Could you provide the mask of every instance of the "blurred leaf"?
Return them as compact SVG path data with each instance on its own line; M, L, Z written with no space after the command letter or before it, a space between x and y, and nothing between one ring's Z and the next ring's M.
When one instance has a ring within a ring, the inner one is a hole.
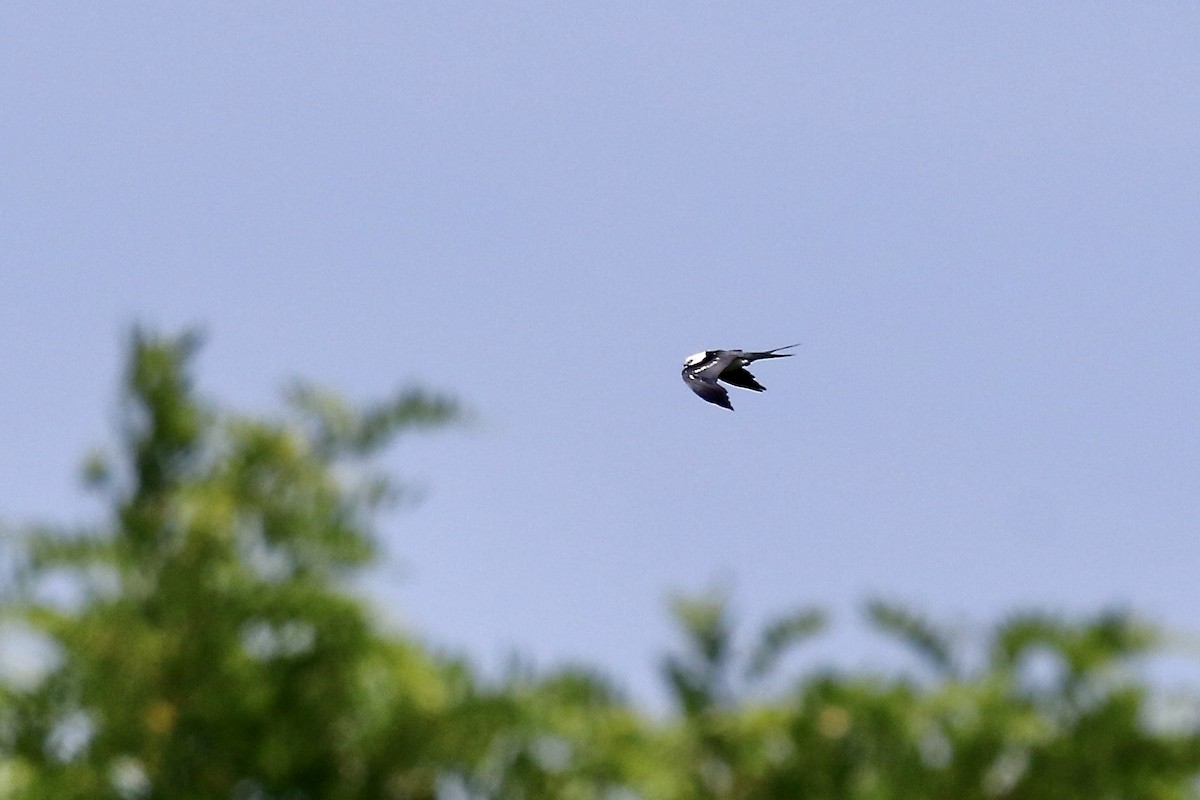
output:
M105 453L97 450L89 453L85 459L81 468L81 475L84 485L90 489L97 490L108 488L112 479L112 468Z
M701 663L715 670L722 668L730 657L732 629L728 616L727 599L722 595L713 593L706 596L696 597L677 596L671 600L671 608L675 619L680 623L690 651Z
M287 392L289 403L301 412L312 427L313 439L319 453L331 458L347 455L359 457L369 456L388 444L395 436L407 430L440 426L463 420L464 414L458 402L446 396L416 389L402 391L383 401L371 404L361 409L352 408L336 393L297 381Z
M672 611L684 634L684 651L680 654L667 657L663 665L664 675L673 691L677 702L689 713L697 713L711 706L723 703L728 699L728 685L730 662L732 654L732 633L725 596L715 592L701 597L675 596L671 602Z
M867 616L877 627L898 637L917 653L941 675L950 675L956 672L953 648L949 637L923 617L899 606L876 599L867 603Z
M826 615L818 609L805 609L775 620L766 626L746 668L746 674L749 680L758 680L766 676L773 670L780 659L789 649L802 643L824 629L826 624Z

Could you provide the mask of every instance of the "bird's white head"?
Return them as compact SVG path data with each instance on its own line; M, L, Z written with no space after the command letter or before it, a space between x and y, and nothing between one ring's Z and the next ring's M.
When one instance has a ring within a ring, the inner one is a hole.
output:
M700 352L692 355L685 359L684 366L694 366L704 361L707 356L707 352Z

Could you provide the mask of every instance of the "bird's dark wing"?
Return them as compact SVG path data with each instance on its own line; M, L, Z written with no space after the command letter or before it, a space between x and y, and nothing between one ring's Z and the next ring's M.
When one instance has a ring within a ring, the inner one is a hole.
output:
M765 391L765 387L758 383L754 376L747 370L738 363L734 362L724 369L719 376L720 380L738 387L760 392Z
M685 369L682 374L685 382L696 394L706 401L728 409L733 410L727 391L713 380L704 379Z

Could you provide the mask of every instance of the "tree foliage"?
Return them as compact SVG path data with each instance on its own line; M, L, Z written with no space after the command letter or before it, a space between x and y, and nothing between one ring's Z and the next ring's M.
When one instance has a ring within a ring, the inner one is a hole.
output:
M1131 668L1164 645L1158 632L1129 615L1106 613L1074 622L1043 614L1017 614L970 643L922 616L892 603L869 603L866 616L884 634L906 644L931 670L919 676L820 669L785 675L786 656L825 628L824 613L803 608L769 622L745 643L721 594L677 598L673 605L683 645L663 659L663 676L676 712L653 715L628 702L608 680L585 667L544 674L518 667L502 679L484 679L465 663L382 627L345 584L376 558L375 515L401 489L372 466L372 458L401 434L460 421L464 412L451 398L416 389L358 408L325 390L299 383L287 394L288 410L279 420L230 414L199 397L190 380L198 336L164 337L138 332L132 338L121 406L120 451L110 460L90 458L84 476L112 508L109 517L86 531L39 528L24 532L16 569L1 576L0 607L7 630L32 632L48 645L36 679L0 679L0 798L154 799L546 798L948 800L1113 798L1172 800L1196 797L1200 742L1196 714L1171 727L1158 710L1167 702ZM1200 701L1194 694L1176 702L1195 711Z

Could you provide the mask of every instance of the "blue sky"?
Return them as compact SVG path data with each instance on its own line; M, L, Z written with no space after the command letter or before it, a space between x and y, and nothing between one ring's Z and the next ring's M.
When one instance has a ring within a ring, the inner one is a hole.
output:
M365 400L412 382L456 393L479 415L474 429L402 442L386 464L425 489L423 503L382 521L390 559L368 584L383 614L432 642L494 666L515 649L545 667L573 659L603 666L642 699L656 693L655 659L673 642L664 603L671 592L726 586L746 624L802 604L833 610L836 630L815 653L850 666L888 660L852 621L867 596L897 598L956 624L990 621L1020 606L1080 613L1116 605L1195 631L1200 581L1200 8L1188 3L816 4L540 3L126 5L13 3L0 11L0 360L0 516L8 522L94 519L100 508L78 489L76 465L89 447L111 443L124 335L136 321L170 331L197 324L209 333L197 372L205 393L245 410L272 411L287 380L301 375ZM773 348L800 340L795 358L762 364L763 396L734 390L734 414L698 401L678 378L681 359L702 348Z

